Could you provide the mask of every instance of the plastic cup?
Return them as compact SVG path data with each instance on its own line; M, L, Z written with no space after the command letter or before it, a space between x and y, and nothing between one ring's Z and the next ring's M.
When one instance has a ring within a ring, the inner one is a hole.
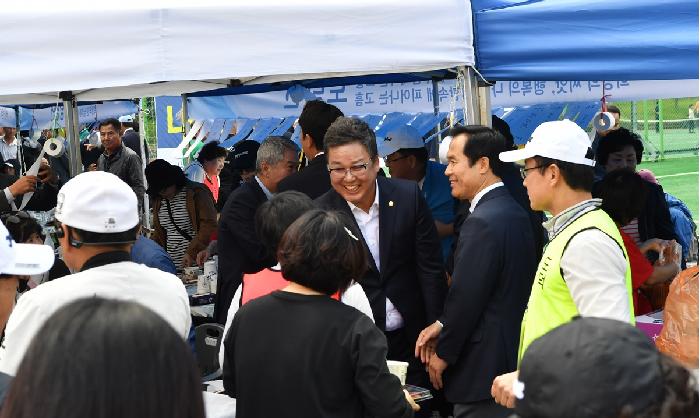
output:
M387 365L390 373L398 377L400 381L402 386L406 384L406 380L407 370L409 363L405 362L391 360L387 360Z

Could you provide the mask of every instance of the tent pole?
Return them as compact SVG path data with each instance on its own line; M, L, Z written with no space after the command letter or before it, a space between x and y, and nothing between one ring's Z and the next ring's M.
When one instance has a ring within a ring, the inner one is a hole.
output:
M72 178L83 172L82 167L80 143L78 133L78 118L77 107L75 97L71 91L64 91L59 93L59 97L63 101L64 113L64 119L66 130L66 134L69 146L69 150L70 172Z
M189 132L190 128L188 121L189 120L188 105L187 94L183 94L181 95L182 103L182 115L183 133L183 137L187 136Z
M139 125L140 153L142 164L142 172L143 184L147 190L147 180L145 174L145 167L147 163L145 149L145 122L144 118L145 114L144 110L144 99L140 97L138 106L139 112ZM150 210L149 206L150 202L148 196L145 194L139 198L143 199L143 211L142 224L146 230L150 230Z
M485 126L492 127L491 98L491 86L484 84L478 87L479 110L479 114L481 122L481 125Z
M15 115L16 121L15 125L16 131L15 135L16 139L16 143L18 144L17 149L17 159L19 163L20 167L20 172L24 173L27 169L24 157L23 149L22 145L21 126L20 113L19 106L15 106L14 111L15 109Z
M463 82L461 87L462 89L463 104L465 120L465 124L470 125L475 125L480 124L480 115L477 111L479 107L478 96L478 90L476 77L474 71L471 67L462 66L457 70L461 75Z
M439 88L439 83L437 78L433 76L432 81L432 88L433 110L435 115L438 115L440 113ZM439 145L442 141L442 136L440 122L439 120L435 130L437 136L430 146L429 155L430 157L434 158L438 156Z

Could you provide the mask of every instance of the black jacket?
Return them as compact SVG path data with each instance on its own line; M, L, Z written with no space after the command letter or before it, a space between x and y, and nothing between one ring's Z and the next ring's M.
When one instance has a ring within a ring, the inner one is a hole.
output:
M256 180L252 179L238 187L229 197L220 215L218 230L218 272L217 295L214 314L214 319L221 324L225 324L229 307L236 291L241 282L243 273L254 273L275 264L275 260L265 248L260 243L255 230L255 214L258 208L268 199Z
M55 207L58 192L57 188L47 184L41 184L32 196L24 210L44 211L49 210ZM18 176L12 176L5 174L0 174L0 213L3 212L11 211L12 209L6 198L4 190L18 180ZM14 203L18 208L21 204L23 195L15 196Z
M301 192L307 195L312 199L316 199L331 189L331 185L329 173L327 167L327 160L324 153L311 160L307 166L299 172L291 175L282 180L278 186L278 192L293 190Z
M438 341L437 354L449 364L443 375L446 400L455 403L466 403L491 399L490 391L493 380L498 375L516 370L521 321L529 296L537 264L534 241L527 213L516 202L505 187L499 187L485 194L461 227L460 236L455 257L454 272L441 321L444 325Z
M538 263L542 255L544 246L547 242L547 234L542 225L545 219L542 211L535 211L531 209L529 198L518 168L515 164L510 163L506 163L501 178L506 188L515 201L527 212L532 230L535 243L535 252ZM469 214L468 208L471 204L467 201L460 202L454 224L455 235L452 248L452 252L448 258L447 263L447 271L452 274L454 266L454 258L459 235L460 228L463 223Z
M126 146L132 150L141 158L140 139L140 135L132 129L131 130L126 131L122 137L122 143ZM144 149L146 165L149 160L149 154L148 147L144 143Z
M415 342L420 331L440 317L447 288L446 276L443 269L440 243L432 216L416 182L378 177L379 209L379 252L381 273L377 268L364 240L370 266L364 275L357 281L363 288L369 300L376 324L380 329L385 330L386 316L385 298L389 298L403 317L405 329L411 343ZM359 230L348 204L333 188L315 201L322 208L342 211L350 217L355 228Z

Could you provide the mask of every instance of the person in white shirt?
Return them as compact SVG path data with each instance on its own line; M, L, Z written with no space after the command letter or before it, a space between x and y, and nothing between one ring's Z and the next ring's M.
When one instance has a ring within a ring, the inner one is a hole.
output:
M12 127L3 127L3 137L0 143L0 154L3 160L7 161L11 159L18 159L18 142L16 138L16 128Z
M86 172L75 177L59 190L55 215L55 224L65 263L75 273L41 285L25 294L19 301L7 324L4 341L0 349L0 372L14 375L33 337L43 324L56 310L77 299L97 296L110 299L126 300L140 303L151 309L165 319L184 340L188 335L191 324L189 301L184 285L176 276L132 262L129 252L140 228L136 195L128 185L113 174L104 172Z

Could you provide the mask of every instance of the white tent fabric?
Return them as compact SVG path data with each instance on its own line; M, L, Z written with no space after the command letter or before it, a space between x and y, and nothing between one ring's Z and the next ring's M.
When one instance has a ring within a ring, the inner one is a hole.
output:
M0 27L0 49L3 53L3 70L0 74L0 103L26 104L55 102L59 91L73 91L79 101L175 94L225 87L233 78L245 84L354 75L415 72L474 65L470 1L463 0L347 0L322 2L315 0L122 0L118 2L103 0L59 2L48 0L25 0L3 4L3 23Z

